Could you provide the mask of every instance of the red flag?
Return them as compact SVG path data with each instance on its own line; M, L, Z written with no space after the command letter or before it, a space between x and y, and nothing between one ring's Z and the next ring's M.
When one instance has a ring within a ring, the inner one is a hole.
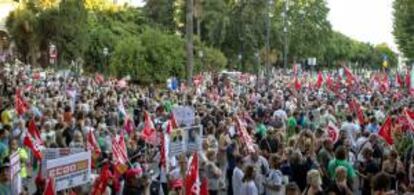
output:
M87 149L96 154L97 155L99 155L101 152L101 150L98 144L92 129L90 129L87 136Z
M171 134L171 133L173 129L172 121L170 120L168 120L167 123L166 130L167 134Z
M171 112L170 117L171 124L173 129L178 128L178 124L174 114L175 113Z
M167 169L167 154L166 150L165 135L163 134L161 134L161 140L160 157L160 162L161 168Z
M392 131L392 122L391 117L388 116L385 121L381 128L380 129L378 133L378 135L382 137L387 143L391 145L393 144Z
M29 108L28 104L24 100L21 95L21 91L18 89L16 90L15 99L15 109L18 115L20 116L24 114Z
M43 141L41 139L40 135L39 130L38 130L36 125L34 119L31 119L28 124L28 131L30 135L34 138L36 142L42 145L43 145Z
M316 88L319 89L320 89L321 85L322 87L323 80L323 76L321 72L319 72L318 75L316 84Z
M30 134L26 134L23 141L24 145L25 145L29 148L30 148L33 154L36 159L40 160L42 159L42 155L40 147L41 147L40 144L35 141Z
M55 195L55 182L54 178L48 178L46 182L45 189L43 193L43 195Z
M253 142L253 140L248 133L244 124L240 119L238 116L236 119L236 126L239 132L238 132L242 141L246 144L247 149L252 152L254 151Z
M355 76L353 74L350 69L345 66L344 67L344 71L347 79L347 83L350 85L352 85L356 80Z
M156 140L156 130L154 126L153 122L148 112L145 111L144 114L144 119L145 119L144 123L144 127L141 135L145 142L152 144L155 144Z
M294 85L295 88L298 92L300 90L302 86L298 78L296 77L295 76Z
M202 180L200 188L200 195L209 195L208 188L208 179L206 177Z
M187 171L185 181L185 187L186 195L195 195L199 194L199 190L200 191L198 182L199 178L199 170L198 166L199 166L198 154L196 153L193 154L189 169Z
M339 129L331 122L329 122L327 128L327 132L329 137L334 144L338 139L339 137Z
M403 112L404 112L404 115L408 124L412 131L414 131L414 112L409 111L406 107Z
M354 98L349 103L349 105L348 103L351 112L357 115L358 120L360 124L361 125L365 124L365 120L363 110L362 112L362 108L358 101Z
M389 81L388 76L386 73L383 75L383 79L381 79L381 80L380 84L381 82L380 90L381 92L385 92L389 90Z
M120 136L115 136L112 140L112 153L115 166L117 173L122 174L126 172L128 168L127 162L128 163L129 162L125 143L124 138L124 134L122 130Z
M103 83L104 81L104 76L102 74L96 73L95 76L95 82L99 84Z
M328 74L326 80L326 85L328 89L333 90L334 88L334 84L330 74Z
M112 178L112 174L109 169L109 164L105 164L102 169L100 175L96 180L91 190L91 195L101 195L105 192L110 178Z
M398 87L402 87L404 84L401 77L399 73L396 74L396 79L398 86Z
M409 71L407 71L406 74L405 80L406 84L405 85L409 91L411 84L411 80Z
M124 123L124 127L125 131L129 134L131 134L131 131L132 133L134 129L134 125L133 122L131 118L127 116L125 121Z

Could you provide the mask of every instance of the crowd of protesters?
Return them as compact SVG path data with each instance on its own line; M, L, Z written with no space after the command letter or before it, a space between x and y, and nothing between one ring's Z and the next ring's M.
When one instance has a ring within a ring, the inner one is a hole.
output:
M100 152L93 153L93 179L89 185L58 192L63 194L193 194L185 189L187 168L192 160L191 154L163 158L161 142L148 144L143 132L149 119L154 125L156 139L168 133L166 127L175 106L191 106L195 111L194 125L201 125L203 129L202 150L197 153L199 157L198 194L261 195L298 194L313 195L320 194L339 195L362 194L414 194L414 151L410 145L402 150L396 147L396 133L404 138L411 137L413 101L410 91L410 79L408 74L404 80L389 71L380 73L359 75L344 67L344 72L327 72L313 75L309 72L294 70L277 70L265 77L245 74L203 74L197 77L193 87L181 87L175 91L151 85L145 87L112 78L104 78L100 75L90 76L61 72L37 70L25 65L10 65L1 68L0 190L0 194L10 194L9 155L18 151L22 168L19 174L23 180L23 194L43 194L47 179L38 174L41 161L26 141L29 126L34 124L42 142L42 148L79 148L90 149L88 141L91 131L95 138ZM122 172L116 165L112 149L113 137L118 135L124 132L128 160ZM106 174L104 188L99 190L95 183L102 183ZM124 129L126 121L131 129Z

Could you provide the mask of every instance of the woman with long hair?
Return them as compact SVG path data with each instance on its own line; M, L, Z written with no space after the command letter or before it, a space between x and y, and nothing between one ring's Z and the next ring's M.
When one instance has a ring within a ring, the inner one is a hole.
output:
M258 189L254 182L255 176L255 171L253 166L247 166L245 170L245 172L244 176L242 180L243 183L240 190L241 194L239 195L258 195Z

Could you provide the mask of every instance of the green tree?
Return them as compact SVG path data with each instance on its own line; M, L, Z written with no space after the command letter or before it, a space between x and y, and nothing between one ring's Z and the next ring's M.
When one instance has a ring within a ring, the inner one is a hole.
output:
M394 14L394 28L393 33L400 51L405 55L409 60L414 61L414 22L413 24L414 18L414 1L410 0L396 0L393 2Z
M12 38L15 43L18 50L21 55L20 58L23 62L32 64L36 64L36 54L38 50L38 38L36 32L37 26L38 24L36 18L36 14L33 10L29 9L25 6L23 6L11 12L6 21L6 26Z
M326 48L325 47L328 43L328 39L331 32L331 26L327 18L329 10L325 0L291 0L291 5L289 6L289 10L287 14L288 20L290 24L288 28L289 44L289 54L293 61L311 57L316 57L321 59Z
M381 55L379 56L383 61L383 57L386 56L388 62L388 66L391 67L396 67L398 64L397 54L390 49L390 47L385 43L383 43L375 46L375 50L377 51L378 55ZM381 63L382 65L382 62Z

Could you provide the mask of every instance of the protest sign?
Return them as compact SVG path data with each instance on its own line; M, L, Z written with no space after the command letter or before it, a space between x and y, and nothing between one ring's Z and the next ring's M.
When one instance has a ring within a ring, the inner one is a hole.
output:
M45 178L49 178L50 177L55 179L56 191L60 191L66 189L82 185L90 182L91 168L91 155L90 150L86 152L82 152L58 158L56 159L48 160L47 159L45 169L41 171Z
M169 136L168 149L168 154L170 157L179 155L184 152L185 152L185 141L184 136L185 138L184 130L182 129L173 129L173 130Z
M178 107L174 107L172 111L174 115L179 126L183 125L188 126L192 126L190 125L194 124L195 116L195 112L193 108L188 106L176 106Z
M202 138L202 126L200 125L198 126L194 126L186 128L184 128L185 136L186 152L192 152L199 151L201 150Z
M49 160L58 158L73 154L80 153L80 152L84 152L86 150L83 148L47 148L43 151L44 159Z
M17 151L11 155L10 156L10 162L11 188L12 188L11 190L12 194L20 194L21 192L22 187L20 173L21 167L20 163L20 159L19 152Z
M194 126L176 129L173 130L170 135L168 145L169 150L169 155L170 157L179 155L186 152L191 152L200 151L202 147L201 148L202 140L202 127L203 126L199 125L198 126Z

